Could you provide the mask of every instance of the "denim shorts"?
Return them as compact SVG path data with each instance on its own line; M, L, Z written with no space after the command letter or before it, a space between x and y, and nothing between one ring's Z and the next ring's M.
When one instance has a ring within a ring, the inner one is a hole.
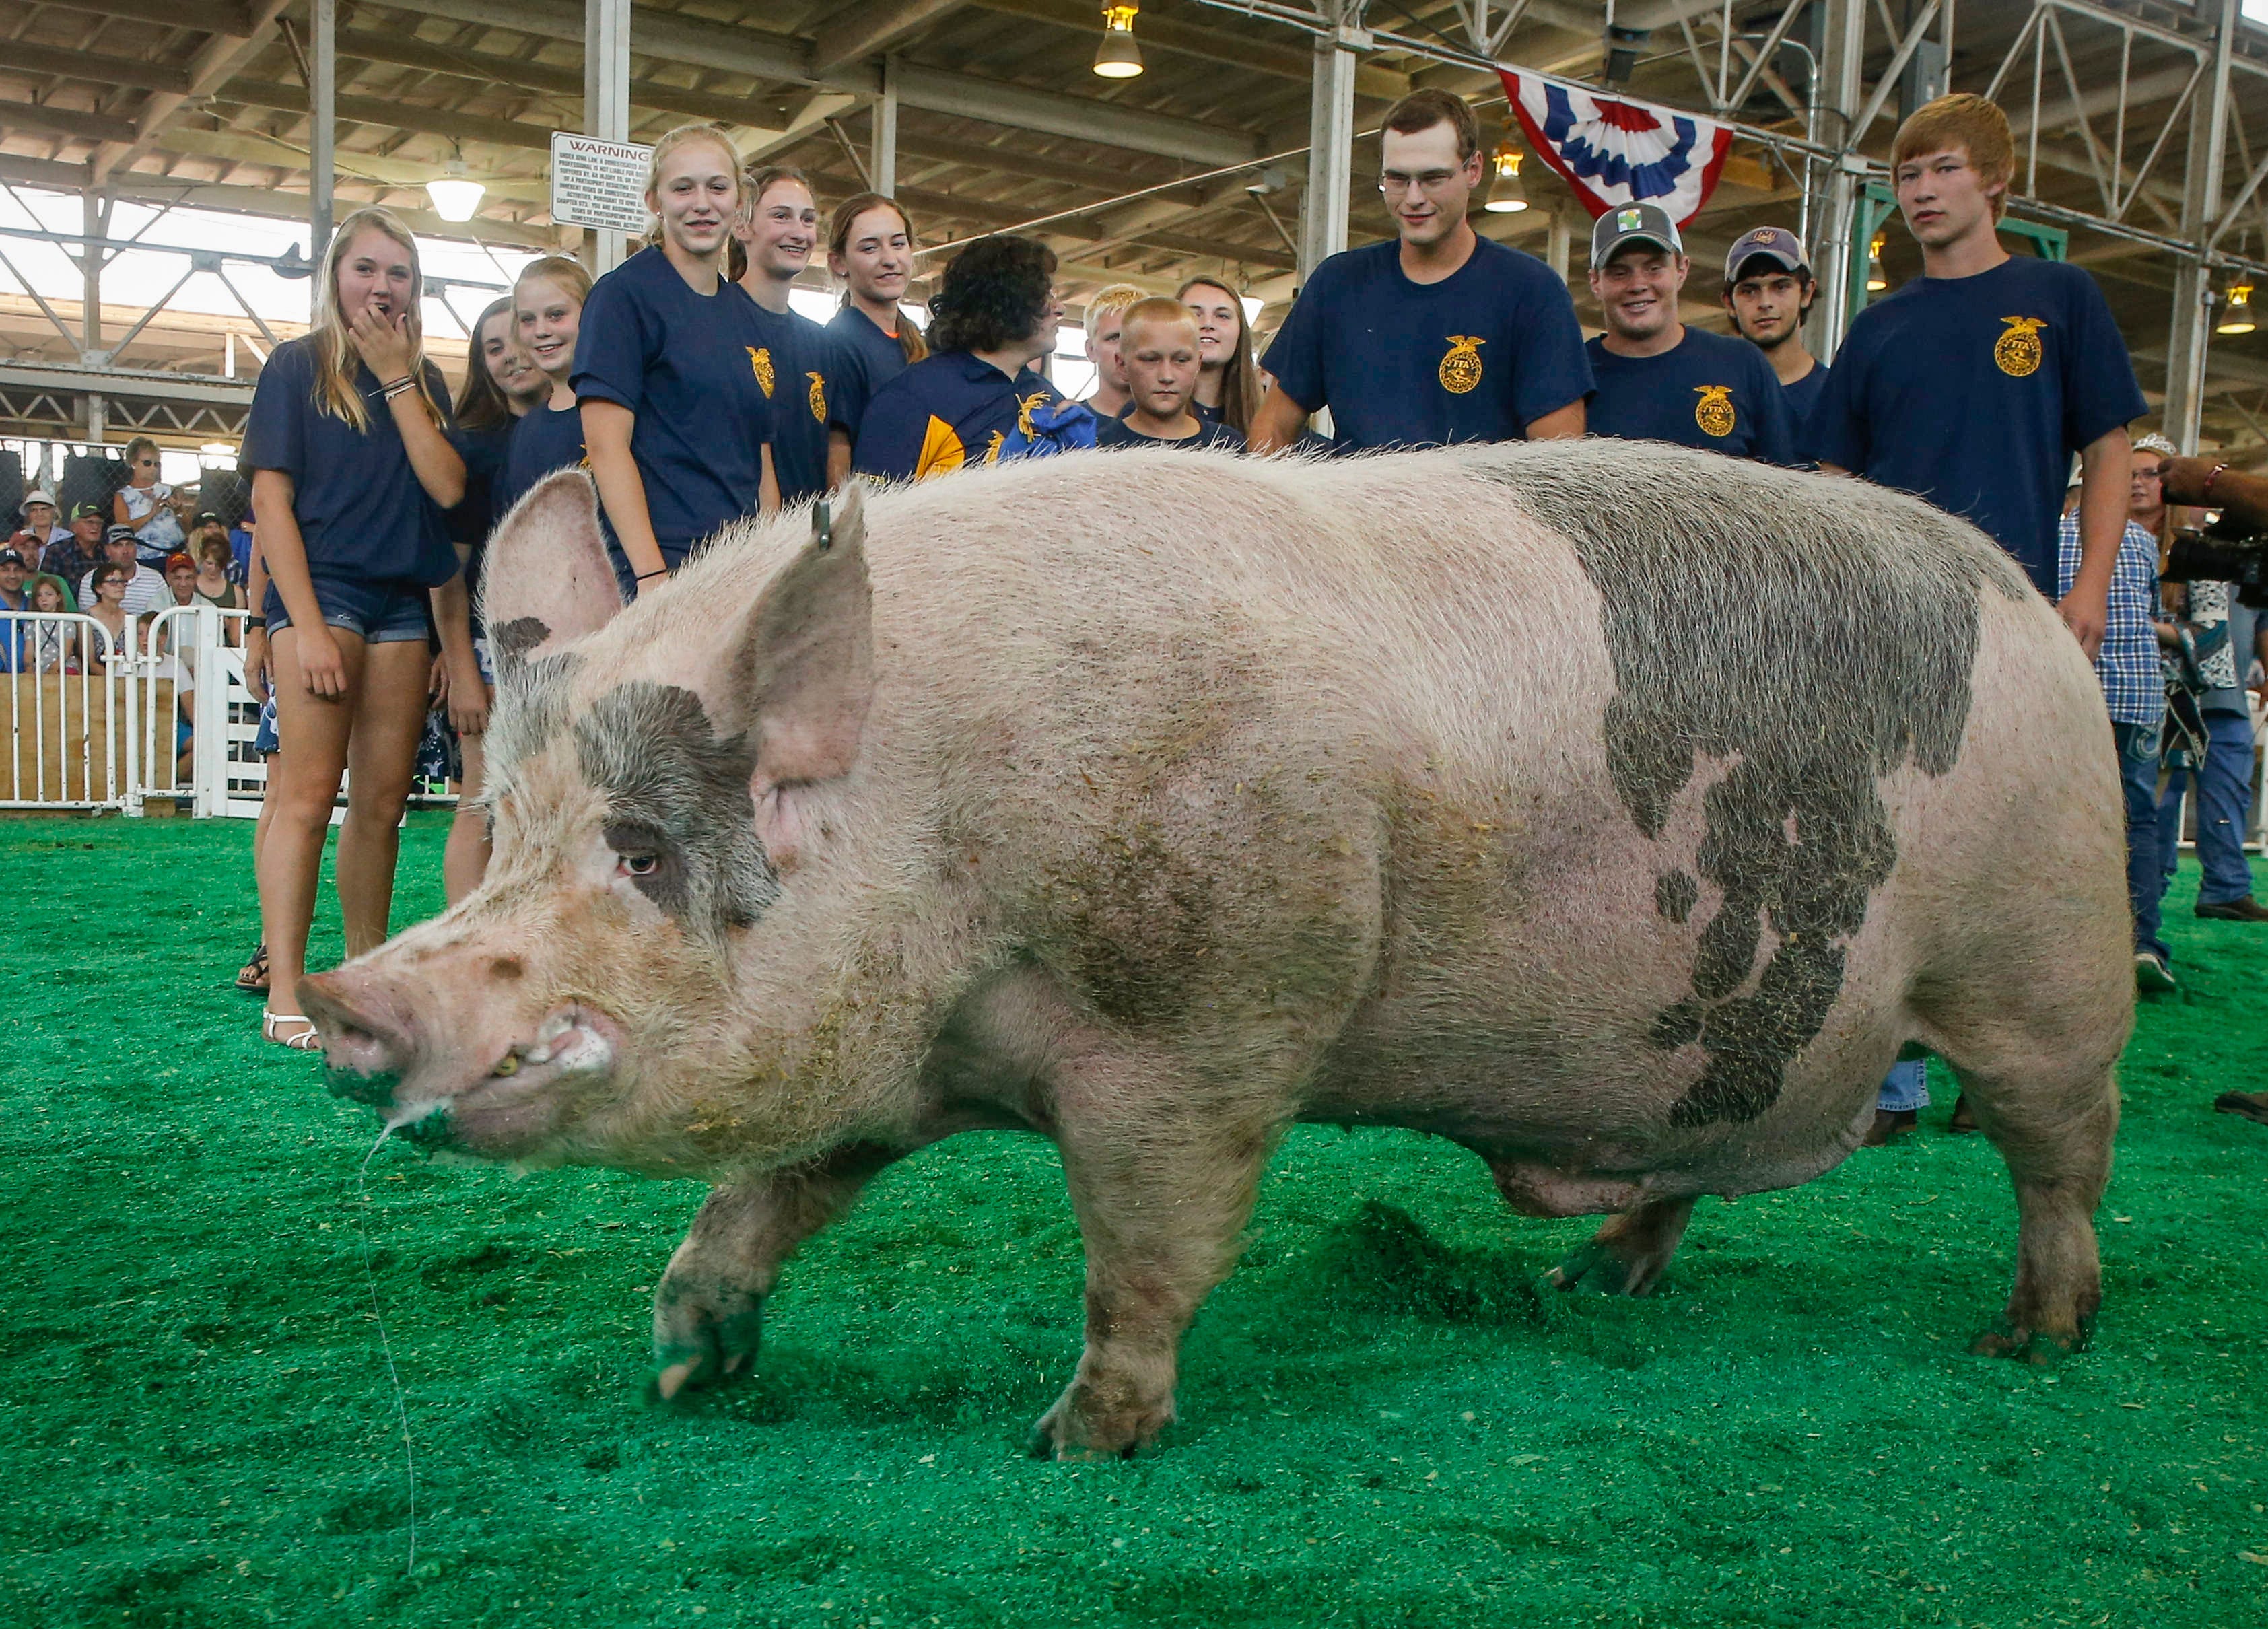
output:
M408 582L362 580L315 577L312 584L326 625L356 634L366 644L427 639L429 596L424 589ZM291 623L276 586L270 582L263 608L270 638Z

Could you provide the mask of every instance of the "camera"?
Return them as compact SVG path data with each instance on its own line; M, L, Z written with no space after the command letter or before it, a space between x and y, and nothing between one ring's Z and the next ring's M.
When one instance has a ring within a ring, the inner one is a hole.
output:
M2268 609L2268 535L2227 513L2205 528L2183 528L2175 533L2162 576L2165 580L2182 582L2223 581L2234 585L2242 603L2257 609Z

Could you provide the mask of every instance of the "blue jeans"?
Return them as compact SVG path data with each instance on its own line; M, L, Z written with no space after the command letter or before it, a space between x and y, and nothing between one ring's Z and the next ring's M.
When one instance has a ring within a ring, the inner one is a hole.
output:
M2248 817L2252 762L2252 735L2249 714L2217 708L2204 712L2209 743L2204 764L2192 772L2174 774L2157 810L2157 852L2161 873L2170 879L2176 869L2184 779L2195 781L2198 855L2203 872L2198 903L2218 904L2250 896L2252 880L2242 844Z
M2134 924L2134 948L2170 962L2170 955L2161 936L2161 903L2166 880L2159 850L2156 783L2162 726L2114 722L2114 739L2118 753L2124 805L2128 851L2127 878Z
M1926 1085L1926 1064L1922 1058L1895 1063L1883 1082L1878 1095L1878 1110L1895 1112L1917 1109L1928 1106L1931 1101Z

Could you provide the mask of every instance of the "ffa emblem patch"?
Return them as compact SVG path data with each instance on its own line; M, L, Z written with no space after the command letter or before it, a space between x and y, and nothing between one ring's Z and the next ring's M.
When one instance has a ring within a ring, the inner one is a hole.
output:
M1735 410L1730 398L1731 386L1702 386L1695 387L1699 397L1695 409L1696 424L1705 433L1712 437L1724 437L1732 433L1736 424Z
M823 373L817 371L807 371L806 377L808 380L807 399L810 412L814 420L824 424L826 421L826 406Z
M1033 416L1035 409L1047 403L1050 399L1049 393L1037 392L1020 399L1018 404L1018 431L1029 440L1039 433L1034 425ZM994 432L1004 439L1004 432Z
M753 372L767 400L773 395L775 382L775 370L768 348L746 347Z
M1483 365L1477 348L1487 342L1479 336L1453 335L1448 336L1450 347L1440 361L1438 370L1439 380L1443 388L1452 394L1468 394L1476 387L1483 377Z
M2007 329L1998 337L1993 350L1994 362L2003 372L2015 378L2030 375L2038 369L2043 356L2038 332L2047 325L2044 320L2017 316L2001 318Z
M991 433L982 461L986 465L998 463L1005 439L1005 432L995 429ZM1029 409L1027 405L1023 411L1027 418Z

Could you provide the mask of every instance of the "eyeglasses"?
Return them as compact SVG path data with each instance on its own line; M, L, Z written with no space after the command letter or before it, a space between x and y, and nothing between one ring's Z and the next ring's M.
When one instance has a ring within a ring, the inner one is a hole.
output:
M1428 195L1437 195L1462 175L1462 169L1438 169L1426 171L1415 175L1392 171L1382 172L1378 184L1380 191L1389 195L1405 194L1414 187Z

